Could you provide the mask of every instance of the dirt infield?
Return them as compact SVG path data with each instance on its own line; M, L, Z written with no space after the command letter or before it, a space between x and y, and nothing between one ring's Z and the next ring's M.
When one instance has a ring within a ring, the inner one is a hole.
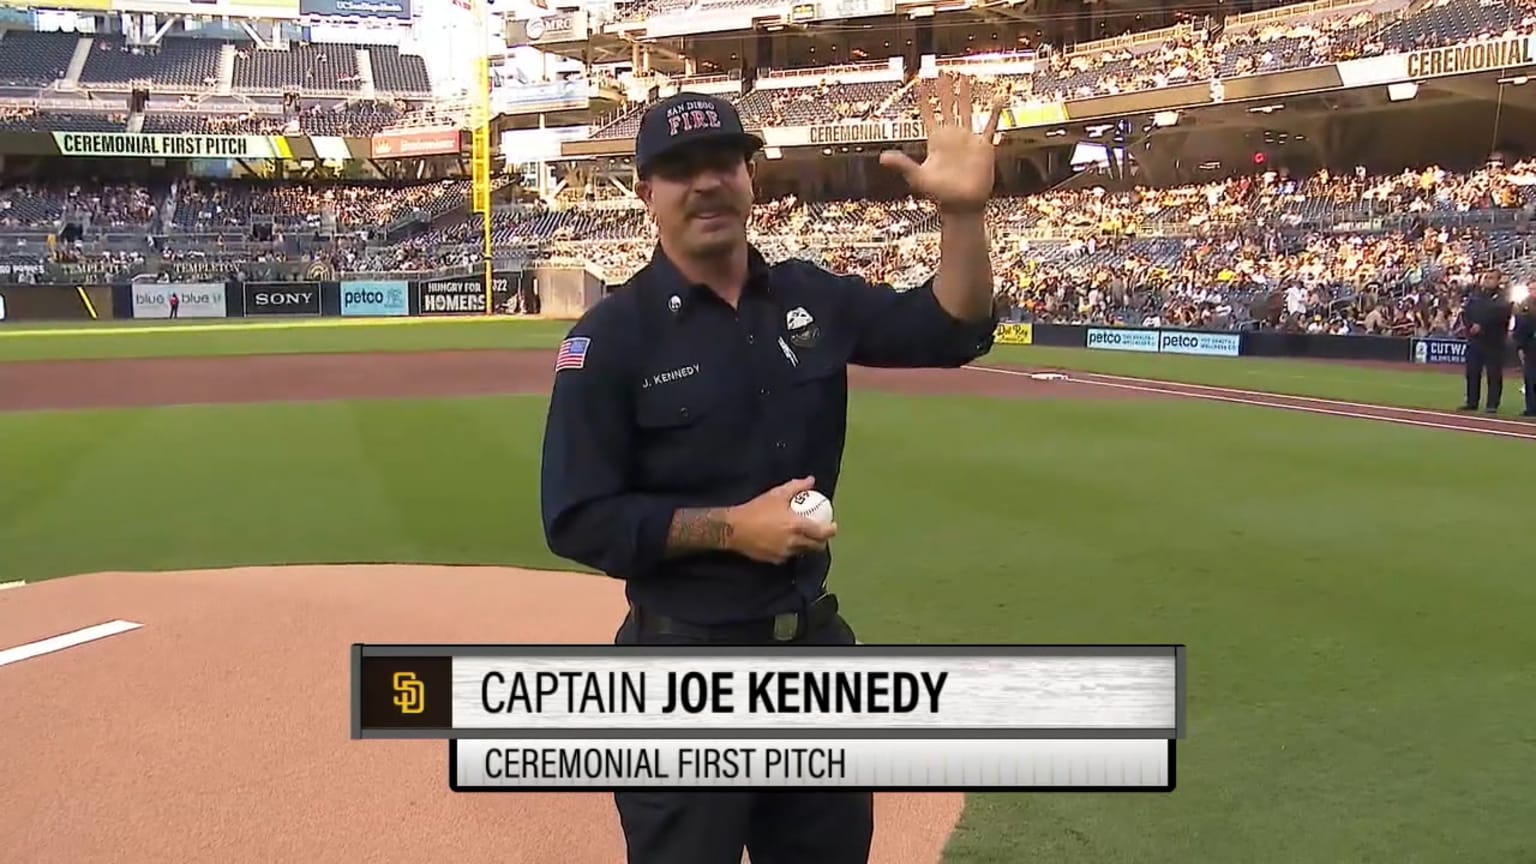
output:
M468 350L414 353L278 355L221 357L49 361L0 363L0 410L65 409L348 399L427 398L547 393L553 380L551 352ZM851 368L850 384L904 393L1071 398L1089 393L1036 382L1007 382L971 375L962 370L886 370Z
M0 700L0 761L8 774L0 785L0 860L44 864L272 861L401 862L450 861L468 864L619 864L624 847L610 796L603 794L454 795L448 787L445 741L354 741L349 739L349 645L354 642L609 643L625 608L621 583L603 577L486 567L308 566L163 573L99 573L40 583L0 594L0 631L12 645L120 618L144 625L141 629L0 667L5 692L25 697ZM936 861L962 810L960 794L877 795L874 862L925 864Z
M468 350L418 353L277 355L195 358L129 359L0 363L0 411L335 400L342 399L428 398L547 393L553 378L550 352L535 350ZM1536 426L1521 419L1402 408L1062 370L1029 370L985 366L943 370L849 369L852 387L915 395L953 395L1045 399L1142 399L1191 398L1522 439L1536 440Z

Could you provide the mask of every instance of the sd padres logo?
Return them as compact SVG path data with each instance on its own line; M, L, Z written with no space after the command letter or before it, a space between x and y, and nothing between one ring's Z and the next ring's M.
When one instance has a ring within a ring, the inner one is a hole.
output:
M401 714L421 714L424 710L424 685L413 672L396 672L393 677L393 687L395 694L393 704L400 708Z

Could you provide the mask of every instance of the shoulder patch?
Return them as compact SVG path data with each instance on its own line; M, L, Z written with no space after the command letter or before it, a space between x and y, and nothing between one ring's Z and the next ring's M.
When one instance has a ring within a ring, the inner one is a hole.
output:
M571 337L562 341L555 362L555 371L580 369L584 367L586 354L591 342L590 337Z

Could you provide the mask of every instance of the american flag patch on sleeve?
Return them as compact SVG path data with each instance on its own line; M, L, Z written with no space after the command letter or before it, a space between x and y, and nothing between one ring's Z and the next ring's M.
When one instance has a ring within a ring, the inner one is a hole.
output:
M587 351L591 341L589 337L571 337L562 341L555 362L555 371L583 368Z

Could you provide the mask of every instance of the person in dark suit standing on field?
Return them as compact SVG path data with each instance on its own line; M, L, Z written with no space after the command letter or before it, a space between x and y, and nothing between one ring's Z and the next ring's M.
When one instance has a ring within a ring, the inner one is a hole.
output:
M1528 296L1520 305L1515 316L1511 340L1520 360L1523 373L1524 409L1521 416L1536 417L1536 303Z
M1480 403L1483 378L1487 379L1486 413L1495 414L1499 411L1502 394L1505 352L1513 305L1506 295L1501 275L1496 271L1485 271L1477 285L1469 293L1464 315L1467 327L1465 361L1466 387L1466 401L1461 410L1476 411Z

